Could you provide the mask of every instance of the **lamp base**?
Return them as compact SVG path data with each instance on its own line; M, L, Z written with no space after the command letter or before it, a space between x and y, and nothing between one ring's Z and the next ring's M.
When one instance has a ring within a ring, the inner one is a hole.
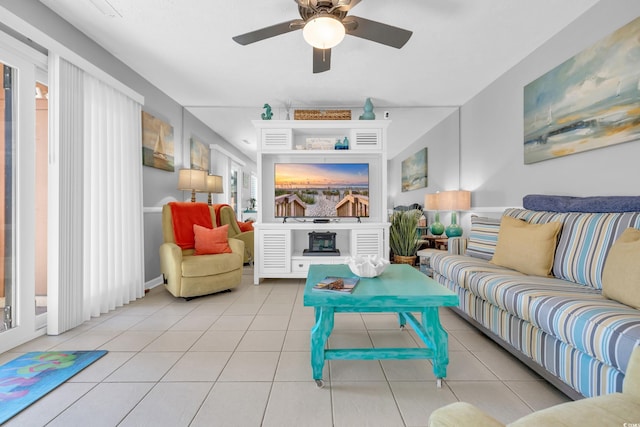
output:
M435 236L439 236L443 234L445 232L445 228L443 224L439 222L435 222L430 225L430 229L431 233Z
M457 224L450 224L446 229L446 233L447 237L451 238L452 237L458 237L462 236L463 232L463 229Z

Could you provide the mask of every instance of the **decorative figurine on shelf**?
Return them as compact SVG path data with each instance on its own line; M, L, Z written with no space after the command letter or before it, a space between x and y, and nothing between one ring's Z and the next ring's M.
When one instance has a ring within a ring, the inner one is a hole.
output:
M292 106L292 102L289 100L284 103L284 105L286 113L286 120L290 120L290 111Z
M271 119L273 115L271 107L269 104L265 103L263 107L265 110L265 112L261 114L262 121L263 120L271 120Z
M373 112L373 108L374 108L370 98L367 98L364 105L364 113L358 118L361 120L375 120L375 113Z
M334 147L335 150L348 150L349 148L349 141L347 137L345 136L343 141L341 142L340 138L337 138Z

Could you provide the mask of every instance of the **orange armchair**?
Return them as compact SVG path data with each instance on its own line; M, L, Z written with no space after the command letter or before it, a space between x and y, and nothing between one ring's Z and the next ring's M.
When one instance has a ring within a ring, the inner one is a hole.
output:
M228 236L230 238L241 240L245 243L244 251L244 263L252 262L254 258L254 233L253 229L246 231L241 230L237 220L235 212L232 207L226 204L214 204L215 215L219 225L229 225Z

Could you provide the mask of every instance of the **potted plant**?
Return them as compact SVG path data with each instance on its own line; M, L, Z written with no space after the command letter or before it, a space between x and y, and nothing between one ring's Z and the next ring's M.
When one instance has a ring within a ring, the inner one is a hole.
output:
M389 233L390 248L394 255L394 263L403 263L413 265L416 259L416 255L421 243L417 233L417 229L422 212L414 209L415 210L397 211L392 214L390 221L391 223Z

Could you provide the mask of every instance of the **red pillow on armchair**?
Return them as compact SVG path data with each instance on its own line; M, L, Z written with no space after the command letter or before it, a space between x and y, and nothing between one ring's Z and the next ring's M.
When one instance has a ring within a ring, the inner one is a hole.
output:
M194 224L195 246L195 255L217 254L224 253L233 253L228 243L228 239L227 235L229 226L227 225L222 226L211 229Z
M239 227L241 232L251 231L254 230L253 223L254 222L250 220L245 222L238 221L237 223Z

